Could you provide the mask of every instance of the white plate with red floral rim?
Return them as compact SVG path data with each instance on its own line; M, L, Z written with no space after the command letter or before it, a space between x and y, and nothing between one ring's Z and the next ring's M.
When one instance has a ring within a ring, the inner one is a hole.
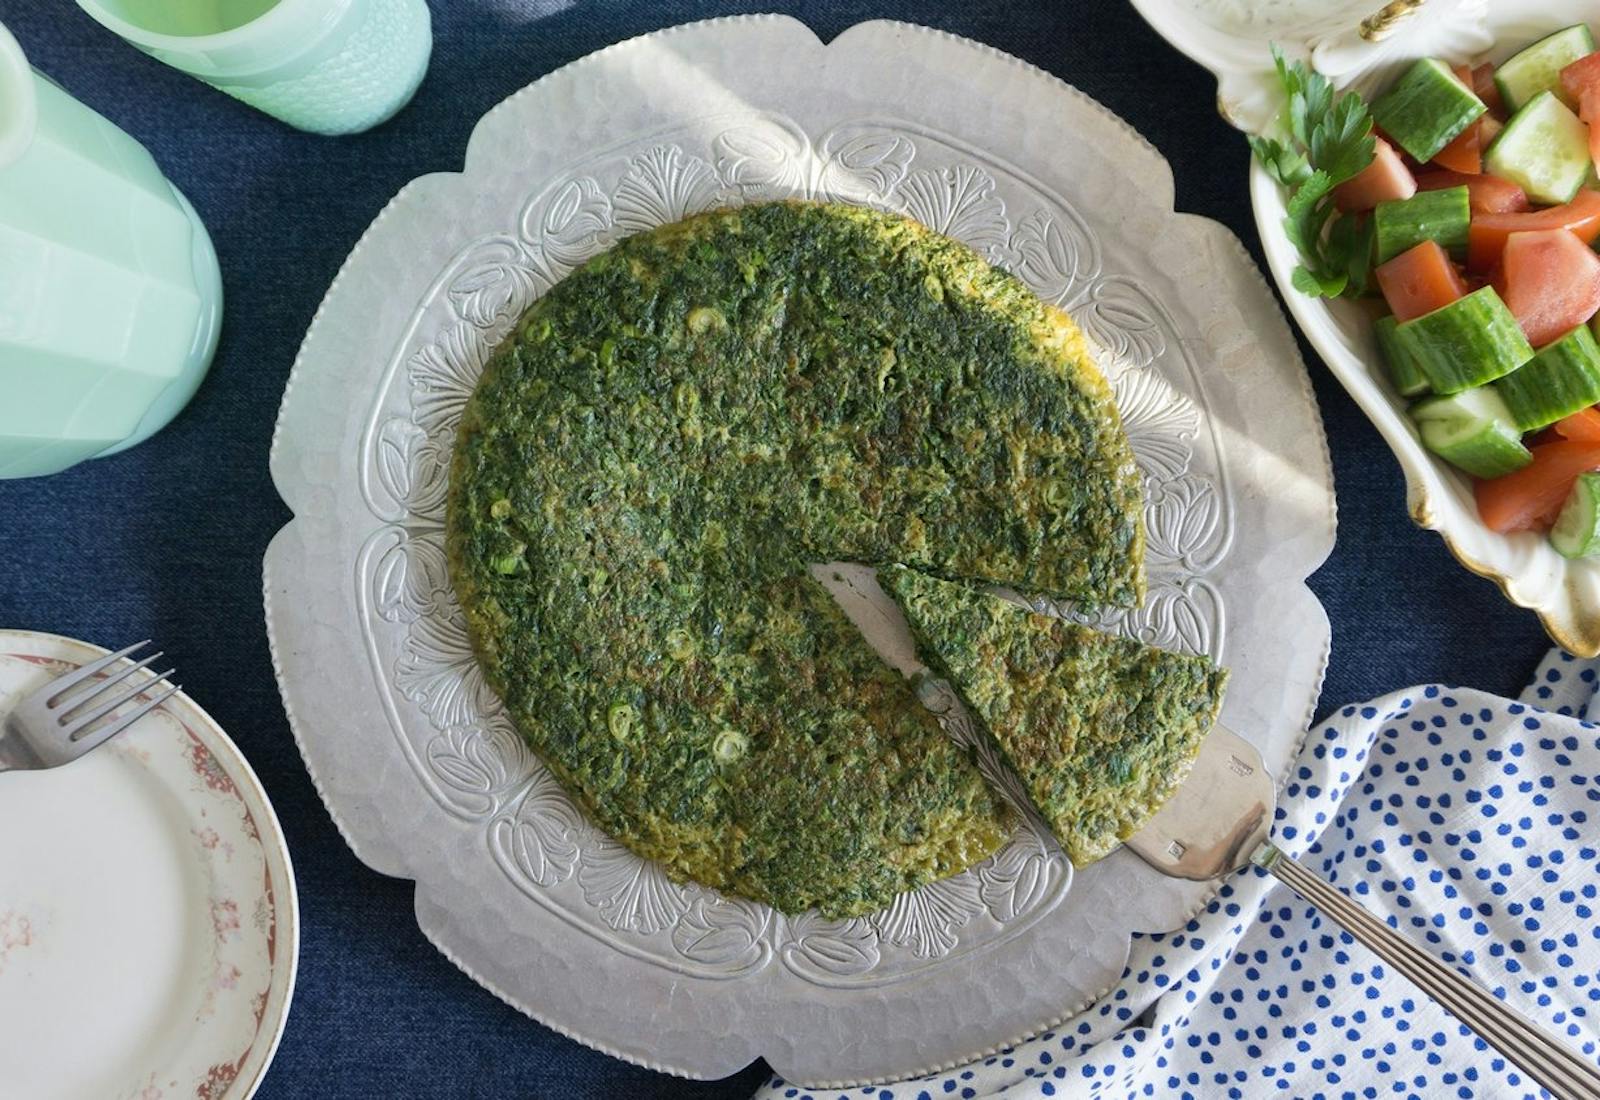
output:
M243 1100L254 1093L272 1059L289 1011L298 951L298 912L290 859L275 814L254 773L224 731L181 691L100 749L61 769L0 774L0 1093L37 1100L77 1098L100 1100ZM106 652L98 647L52 634L0 630L0 715L36 687Z

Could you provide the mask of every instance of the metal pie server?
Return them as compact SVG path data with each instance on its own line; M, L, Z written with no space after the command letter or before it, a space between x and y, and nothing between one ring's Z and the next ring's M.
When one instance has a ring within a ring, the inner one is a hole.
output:
M1219 723L1208 735L1187 779L1142 830L1123 843L1158 871L1173 877L1203 881L1216 879L1253 863L1265 868L1411 980L1559 1100L1600 1100L1600 1071L1472 981L1409 941L1299 862L1281 852L1269 840L1276 799L1275 783L1254 747ZM835 562L812 565L811 570L884 660L909 678L927 671L917 655L902 615L878 586L872 568L855 563Z
M1156 870L1173 877L1197 880L1215 879L1251 864L1267 870L1419 987L1559 1100L1600 1100L1600 1070L1472 980L1412 942L1295 859L1282 852L1268 840L1275 807L1276 788L1255 747L1219 724L1208 734L1188 779L1141 831L1124 843Z

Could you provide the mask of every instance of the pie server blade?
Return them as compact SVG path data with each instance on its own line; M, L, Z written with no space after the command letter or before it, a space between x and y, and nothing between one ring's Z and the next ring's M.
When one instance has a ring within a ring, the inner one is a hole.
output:
M1204 740L1187 779L1138 833L1125 841L1126 846L1159 871L1173 877L1196 880L1214 879L1245 866L1270 833L1275 805L1276 787L1255 747L1219 723Z

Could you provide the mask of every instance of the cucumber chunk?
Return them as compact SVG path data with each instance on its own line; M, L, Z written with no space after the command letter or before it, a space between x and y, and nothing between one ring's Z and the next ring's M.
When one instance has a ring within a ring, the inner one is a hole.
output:
M1407 199L1382 202L1377 205L1373 214L1377 257L1377 263L1381 264L1425 240L1433 240L1454 254L1464 257L1467 249L1471 214L1468 187L1460 186L1439 190L1421 191Z
M1595 41L1587 25L1577 24L1554 32L1528 46L1498 67L1495 72L1495 80L1507 109L1515 112L1543 92L1550 91L1565 99L1560 80L1560 71L1572 62L1595 51Z
M1600 473L1588 472L1579 475L1549 535L1552 546L1561 554L1570 558L1583 558L1600 556Z
M1564 204L1572 200L1587 180L1592 166L1587 126L1551 92L1545 91L1538 94L1512 117L1484 154L1485 171L1518 184L1533 202L1548 204Z
M1387 315L1374 322L1374 336L1381 354L1388 368L1391 383L1401 396L1416 397L1430 392L1431 388L1426 377L1415 360L1401 345L1395 334L1398 323L1393 315Z
M1478 387L1454 395L1429 398L1418 403L1410 410L1424 445L1430 451L1475 477L1494 478L1514 471L1532 462L1532 456L1523 445L1504 402L1492 387Z
M1459 81L1449 67L1437 59L1421 59L1412 65L1391 90L1370 104L1370 115L1379 128L1419 162L1427 162L1486 111L1486 107L1471 90Z
M1524 432L1536 430L1600 401L1600 345L1586 325L1580 325L1540 350L1522 367L1497 381L1494 385L1510 410L1514 424Z
M1517 321L1492 287L1484 287L1426 315L1398 325L1394 333L1403 351L1414 359L1436 393L1448 395L1488 383L1513 372L1534 355Z

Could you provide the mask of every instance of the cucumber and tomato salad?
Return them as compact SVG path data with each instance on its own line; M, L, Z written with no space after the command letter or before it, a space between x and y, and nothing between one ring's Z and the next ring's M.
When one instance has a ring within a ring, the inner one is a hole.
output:
M1356 242L1334 258L1353 272L1348 281L1295 280L1305 292L1355 297L1376 289L1389 309L1374 325L1374 342L1426 448L1472 477L1480 516L1495 531L1543 530L1564 556L1600 558L1600 260L1593 246L1600 233L1600 50L1589 25L1558 28L1498 65L1454 66L1440 59L1419 59L1368 106L1369 119L1352 119L1353 106L1337 116L1341 153L1355 147L1350 135L1372 134L1371 153L1354 172L1343 156L1339 171L1318 163L1317 150L1331 145L1326 132L1301 143L1302 171L1280 146L1257 140L1257 154L1276 154L1268 169L1295 192L1321 175L1330 208L1312 227L1325 242ZM1305 220L1287 226L1303 257L1328 265L1329 247L1307 249ZM1292 120L1304 121L1306 97L1285 77ZM1291 210L1310 206L1303 193L1291 195Z

